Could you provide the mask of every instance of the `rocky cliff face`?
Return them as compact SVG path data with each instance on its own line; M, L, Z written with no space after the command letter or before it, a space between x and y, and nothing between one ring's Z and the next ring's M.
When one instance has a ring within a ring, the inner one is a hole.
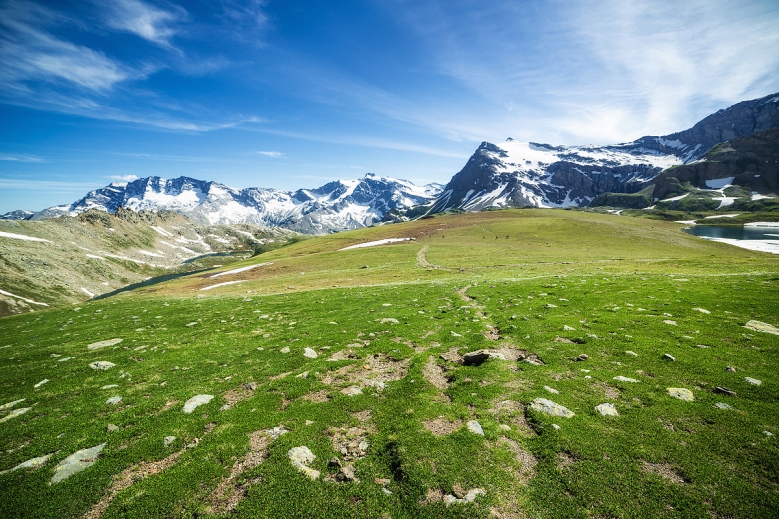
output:
M705 118L688 130L664 136L646 136L632 142L607 146L554 146L529 142L520 143L510 139L500 144L482 143L460 172L455 175L428 210L431 214L454 208L470 211L493 207L562 207L587 205L603 193L633 194L646 189L660 172L670 167L691 163L701 158L714 144L779 126L779 93L759 99L739 103ZM640 204L643 197L629 199L632 204Z
M680 192L681 185L685 183L700 189L707 189L707 181L732 177L731 185L744 187L750 192L765 196L779 193L779 127L769 130L759 131L746 136L723 142L711 148L701 161L668 170L660 174L652 183L655 187L653 194L654 199L662 199Z

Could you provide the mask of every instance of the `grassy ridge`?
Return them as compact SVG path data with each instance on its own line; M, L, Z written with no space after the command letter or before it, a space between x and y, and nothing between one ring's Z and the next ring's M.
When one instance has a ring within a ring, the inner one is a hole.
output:
M3 338L0 342L0 405L23 397L30 412L0 424L0 470L37 456L56 453L44 467L0 475L6 498L0 502L1 517L80 517L108 495L117 473L179 454L169 465L155 465L108 501L103 517L740 517L770 517L779 506L779 455L776 420L778 336L748 330L743 324L753 319L779 325L779 283L776 258L704 241L680 233L678 225L565 211L509 211L433 219L312 239L252 259L273 265L211 279L198 275L102 301L2 319ZM365 455L353 461L360 483L324 481L340 471L327 461L340 456L338 437L356 427L370 444ZM108 442L97 464L51 487L53 466L74 451ZM230 479L233 468L252 448L249 434L281 425L290 431L269 443L263 462ZM494 358L477 367L452 362L452 349L462 354L482 347L541 358L542 365ZM310 447L322 477L314 482L292 468L286 451L301 444ZM571 418L550 417L528 408L537 397L551 399L577 413ZM246 494L233 511L220 515L224 502L213 491L228 480ZM446 506L439 497L479 487L487 491L473 503ZM346 245L391 237L414 237L410 243L337 252ZM204 392L216 398L189 416L180 410L188 398ZM668 386L692 389L696 400L687 403L667 395ZM592 409L603 402L614 403L621 416L603 418ZM86 345L115 336L122 343L92 352ZM117 364L108 371L93 371L87 364L101 359ZM201 287L241 278L246 281L200 293ZM485 436L470 433L464 423L477 419ZM363 394L351 398L340 390L359 385ZM734 390L737 397L713 393L716 385ZM116 407L104 402L114 394L124 398ZM320 353L315 359L302 356L306 346ZM494 341L484 334L496 328L502 337ZM716 402L730 403L732 411L713 408ZM426 246L425 266L418 266L420 250ZM633 377L638 383L614 381L615 376ZM760 387L747 384L746 376L762 380ZM168 448L163 445L164 436L178 437Z

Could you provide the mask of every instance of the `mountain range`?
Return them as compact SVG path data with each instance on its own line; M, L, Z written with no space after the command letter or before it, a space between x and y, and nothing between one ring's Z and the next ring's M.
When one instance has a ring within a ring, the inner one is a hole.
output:
M20 210L1 215L0 220L36 220L83 213L92 208L114 213L120 206L136 210L171 210L185 215L202 225L244 223L283 228L309 234L322 234L368 226L381 221L397 221L454 209L469 211L507 207L559 207L586 206L614 200L642 201L641 197L618 196L650 192L662 171L699 162L713 146L759 132L779 127L779 98L778 94L739 103L710 115L686 130L663 136L645 136L631 142L609 145L560 146L509 139L499 144L483 142L459 172L444 186L435 183L420 186L408 181L367 174L362 179L334 181L315 189L302 189L292 192L263 188L235 189L220 183L184 177L168 180L158 177L147 177L127 183L114 183L93 191L72 204L57 206L38 212ZM667 181L658 193L668 192ZM774 184L763 182L768 190Z

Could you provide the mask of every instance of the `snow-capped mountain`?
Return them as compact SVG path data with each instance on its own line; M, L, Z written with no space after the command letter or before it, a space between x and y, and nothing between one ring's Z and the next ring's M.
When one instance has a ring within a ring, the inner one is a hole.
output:
M715 144L770 128L779 127L779 93L755 100L742 102L708 116L688 130L660 137L646 136L632 142L605 146L557 146L509 140L498 145L483 142L460 172L455 175L432 205L428 213L435 213L454 208L474 211L490 207L521 207L525 206L552 207L586 206L600 193L634 193L641 190L662 171L671 166L690 163L699 159Z
M147 177L127 183L114 183L89 193L83 198L70 205L51 207L32 216L32 220L55 217L64 214L75 215L92 208L114 213L120 206L136 210L171 210L187 216L201 224L219 224L246 223L285 228L311 234L319 234L368 226L381 220L387 212L429 202L440 193L442 186L438 184L419 186L407 181L367 174L362 179L334 181L316 189L303 189L293 192L287 192L262 188L235 189L220 183L184 177L169 180L158 177Z

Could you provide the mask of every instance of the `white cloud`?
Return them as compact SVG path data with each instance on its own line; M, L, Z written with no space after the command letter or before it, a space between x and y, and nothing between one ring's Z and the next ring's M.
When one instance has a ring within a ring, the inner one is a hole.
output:
M112 28L129 32L154 43L168 47L170 46L170 39L177 33L169 25L185 16L185 11L179 7L176 13L162 10L138 0L113 0L102 5L108 6L106 22Z
M109 178L116 181L123 182L130 182L138 179L139 177L135 175L131 174L127 174L129 175L111 175Z
M283 153L276 151L258 151L257 154L275 158L282 157Z
M47 161L37 156L26 154L12 154L0 153L0 161L11 161L31 163L42 163Z

